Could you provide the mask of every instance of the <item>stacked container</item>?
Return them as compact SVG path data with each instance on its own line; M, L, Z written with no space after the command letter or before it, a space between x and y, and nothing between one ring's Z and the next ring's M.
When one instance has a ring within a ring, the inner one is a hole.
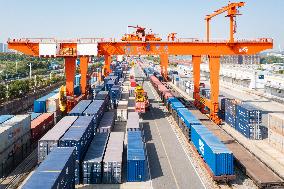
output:
M106 109L106 104L104 100L94 100L83 113L83 115L88 116L92 116L94 119L94 123L98 124L100 121L104 112Z
M1 124L10 119L15 116L13 115L0 115L0 124Z
M54 126L54 114L52 113L44 113L38 116L38 117L31 121L31 141L32 143L36 143L44 134Z
M87 150L89 145L93 138L94 134L94 129L93 120L91 116L79 116L78 118L60 140L59 142L59 146L62 147L75 147L76 162L75 167L75 183L78 184L82 182L81 175L81 164L84 156Z
M38 141L38 161L39 163L43 161L51 151L58 147L59 141L60 139L71 126L75 121L77 118L77 116L67 116L65 117L64 117L50 130Z
M138 131L128 131L127 134L127 181L130 182L141 182L146 180L147 166L146 160L145 145L143 142L142 136L142 132L137 130Z
M233 99L230 99L226 98L225 101L225 122L229 124L231 127L235 128L236 126L236 106L237 102Z
M28 189L61 188L75 188L74 177L74 173L75 157L74 148L56 148L46 159L43 163L39 165L39 166L27 181L21 189Z
M46 112L57 112L59 109L59 93L56 93L50 97L46 100Z
M234 175L234 167L233 162L234 160L232 152L214 135L205 126L201 125L192 125L191 128L191 140L194 145L199 153L201 155L213 174L214 176L233 175Z
M68 114L71 116L83 116L83 112L87 109L90 104L91 104L92 100L81 100Z
M135 101L135 97L129 97L128 102L128 112L135 112L136 102Z
M140 125L139 118L139 114L136 112L129 112L128 114L128 118L126 126L127 131L140 131L142 130Z
M118 102L118 104L116 114L116 120L119 121L127 121L127 115L128 101L126 100L122 100Z
M31 121L32 121L36 118L42 114L43 113L38 113L32 112L28 114L32 115L31 116ZM1 119L1 115L0 118ZM1 121L0 122L1 124Z
M282 152L284 152L284 114L282 113L269 113L268 116L268 141L273 147Z
M210 99L211 94L210 89L204 88L202 89L201 90L201 95L208 99Z
M96 133L93 140L90 145L84 159L82 167L83 167L83 184L100 184L102 181L103 171L102 167L104 154L106 149L109 133Z
M114 122L115 116L114 112L110 111L111 112L105 112L96 130L96 132L101 133L107 132L111 132L114 125Z
M42 113L46 112L46 103L47 99L55 95L55 92L53 92L49 93L49 94L38 99L34 101L34 112L38 113Z
M246 137L246 138L253 139L258 139L256 140L262 139L262 133L261 135L260 125L262 122L262 111L254 107L247 104L240 104L236 106L236 130Z
M118 183L122 183L121 176L122 178L122 161L124 137L124 132L111 132L110 135L105 154L103 162L103 183L108 183L113 184Z
M106 108L109 108L110 102L110 100L109 91L100 91L95 97L94 99L97 100L103 100L106 105Z
M0 178L6 176L30 153L30 147L31 135L30 131L31 125L30 115L25 115L7 116L3 115L1 119L2 124L0 124Z

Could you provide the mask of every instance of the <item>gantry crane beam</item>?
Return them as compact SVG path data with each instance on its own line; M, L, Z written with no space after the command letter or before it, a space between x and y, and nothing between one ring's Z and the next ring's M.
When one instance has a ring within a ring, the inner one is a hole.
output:
M73 80L75 73L75 62L76 58L80 57L81 63L85 64L80 66L82 71L82 76L86 74L87 59L82 57L100 55L105 57L105 63L104 67L105 75L107 75L111 72L110 65L112 55L159 55L161 58L162 75L167 79L168 57L170 55L193 55L194 79L194 94L196 101L200 101L199 88L201 55L208 55L209 59L210 77L211 95L211 99L204 99L204 104L210 108L210 118L217 123L221 123L218 117L218 103L219 87L220 55L244 55L255 54L267 49L271 49L273 46L273 40L268 38L259 38L261 39L249 40L244 40L234 41L234 43L227 41L213 41L209 42L196 39L192 39L187 41L182 41L178 39L174 42L154 41L145 42L141 41L122 41L116 42L112 40L104 40L100 41L92 40L86 44L88 54L82 55L82 47L78 48L81 43L77 42L61 42L49 43L50 46L56 44L56 52L51 55L46 55L52 57L61 57L65 58L65 63L67 94L71 96L73 95ZM42 49L43 45L40 42L15 40L8 41L9 48L14 49L29 55L40 56L47 49ZM86 82L83 77L82 85L84 86ZM77 41L81 41L79 38ZM84 89L82 86L82 92Z
M229 3L228 5L221 8L217 10L212 14L208 15L205 17L206 23L206 30L207 40L209 43L210 31L210 20L214 17L225 12L229 13L225 16L230 18L230 41L231 43L234 42L234 35L235 31L234 18L238 15L240 15L238 10L236 9L245 5L245 3L243 2L239 2L237 3Z

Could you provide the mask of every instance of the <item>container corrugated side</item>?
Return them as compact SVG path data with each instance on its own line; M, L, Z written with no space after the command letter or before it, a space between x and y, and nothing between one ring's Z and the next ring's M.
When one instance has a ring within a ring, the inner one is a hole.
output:
M103 162L103 183L120 183L123 181L121 180L122 174L122 159L124 140L124 132L111 132L110 135L105 154Z
M47 158L44 162L39 165L39 166L32 175L23 186L22 188L25 189L37 189L42 188L40 189L49 188L75 188L74 177L74 169L75 159L74 148L56 148Z
M92 100L81 100L68 114L71 116L82 116L84 111L85 111L90 104L91 104Z
M91 143L85 156L82 164L83 172L83 184L100 184L102 181L102 168L103 159L106 148L109 135L109 133L97 133Z
M101 118L103 114L106 109L106 104L104 100L94 100L83 113L83 115L88 116L93 116L97 123L98 124L101 119Z
M77 118L77 116L65 116L50 130L38 141L38 162L42 162L46 157L53 149L58 147L58 143L60 139L71 126L75 121Z
M7 148L14 143L23 136L27 133L29 133L31 128L31 122L30 115L16 115L2 124L0 126L0 152L4 151Z
M31 122L31 137L32 143L36 142L49 130L54 126L54 114L52 113L44 113L42 114Z
M196 148L199 153L203 158L206 163L211 170L214 176L229 175L234 175L234 170L233 155L231 151L214 135L205 126L201 125L192 125L191 132L191 136L192 142Z
M75 165L75 183L78 184L82 182L81 176L82 174L81 173L82 171L80 166L83 158L91 141L92 141L94 134L93 121L92 117L88 116L79 116L78 118L72 125L69 129L62 137L59 142L59 146L62 147L75 147L76 164Z
M31 117L31 121L32 121L36 118L42 114L43 113L38 113L32 112L30 113Z
M111 132L112 130L112 128L114 124L115 115L114 112L105 112L96 130L96 132L100 133L107 132Z

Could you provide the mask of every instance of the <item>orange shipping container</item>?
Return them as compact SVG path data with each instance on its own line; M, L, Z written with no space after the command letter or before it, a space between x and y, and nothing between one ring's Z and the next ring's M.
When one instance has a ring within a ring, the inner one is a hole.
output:
M31 141L32 143L36 142L50 129L54 126L54 114L52 113L44 113L38 117L31 122Z

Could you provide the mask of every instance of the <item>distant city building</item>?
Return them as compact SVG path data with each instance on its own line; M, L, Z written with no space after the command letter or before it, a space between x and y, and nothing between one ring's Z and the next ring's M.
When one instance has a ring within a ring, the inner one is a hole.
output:
M220 60L221 64L259 64L260 62L260 57L257 53L257 55L224 55L220 57Z
M3 43L0 43L0 53L3 53L10 52L8 48L8 45Z

